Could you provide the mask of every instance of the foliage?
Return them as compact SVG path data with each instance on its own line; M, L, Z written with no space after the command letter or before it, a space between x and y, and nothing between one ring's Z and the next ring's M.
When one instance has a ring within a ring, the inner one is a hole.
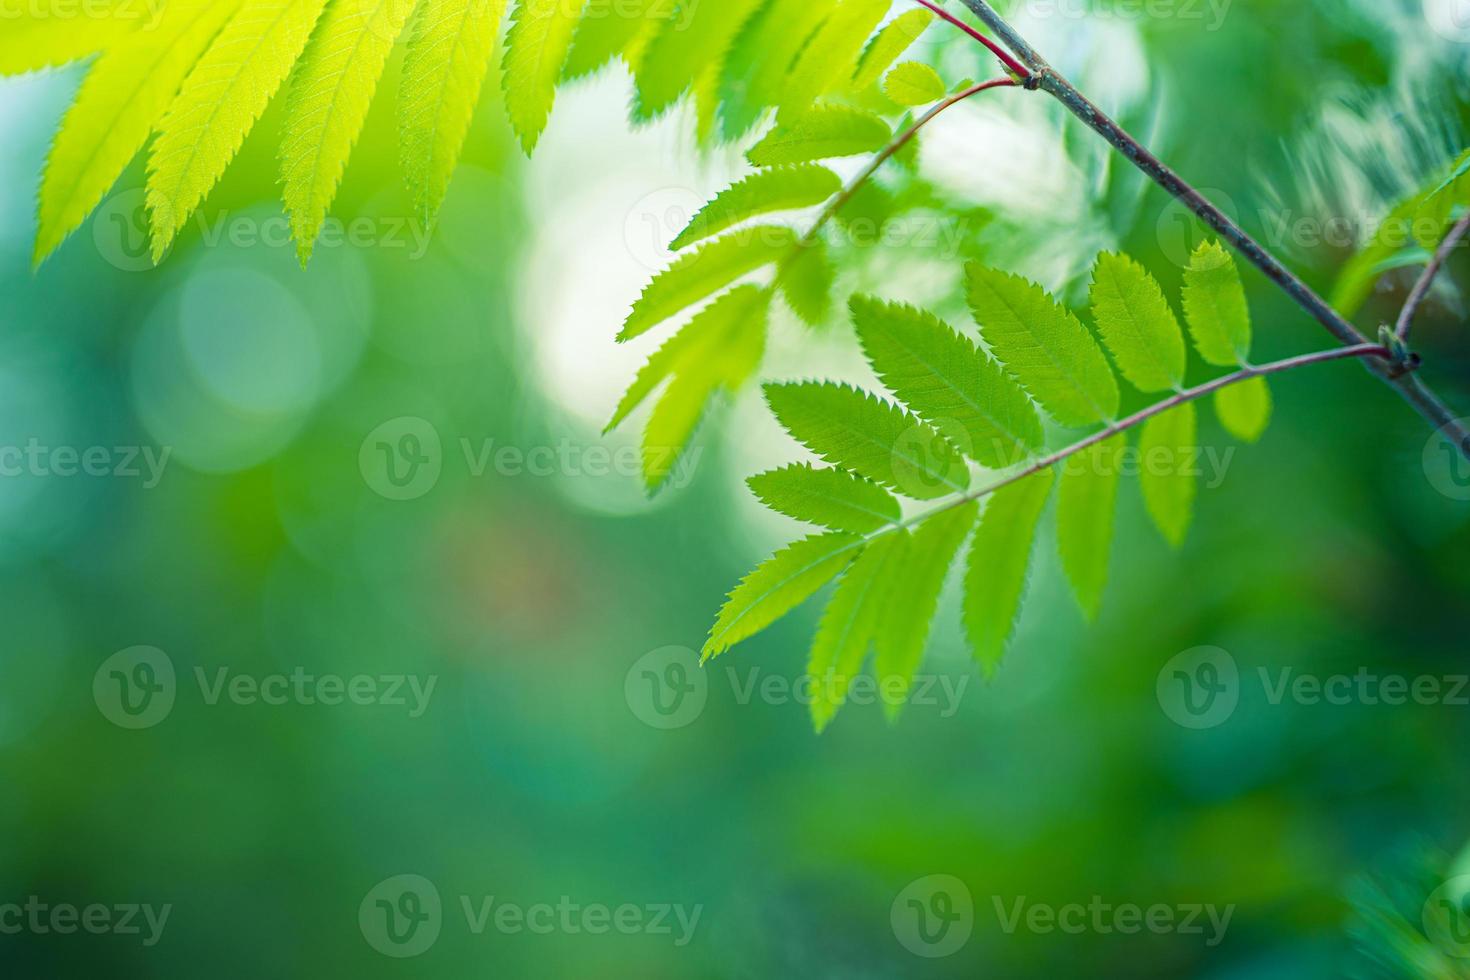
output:
M1034 544L1052 491L1059 486L1056 525L1061 561L1084 613L1096 614L1106 580L1116 500L1129 438L1118 419L1119 387L1102 347L1081 320L1035 283L973 263L966 271L971 304L984 349L928 311L862 296L852 298L849 312L863 351L889 398L832 382L769 383L765 394L775 416L794 438L829 467L790 466L751 478L751 489L772 510L826 530L777 552L733 589L705 644L705 657L715 656L755 634L837 578L812 649L809 667L822 694L812 706L815 724L828 724L870 649L891 714L897 714L918 667L947 572L968 539L963 578L963 619L974 657L988 673L999 665L1023 601ZM1123 376L1142 392L1174 391L1142 425L1136 448L1143 499L1161 534L1174 546L1181 544L1194 513L1196 408L1183 390L1184 331L1157 281L1126 255L1103 254L1093 270L1092 320ZM1206 241L1193 255L1184 303L1195 347L1208 362L1228 349L1233 364L1243 364L1250 345L1249 316L1234 263L1218 245ZM1265 423L1266 401L1228 401L1231 430L1257 436ZM1097 435L1059 451L1048 450L1045 433L1060 426L1089 426Z

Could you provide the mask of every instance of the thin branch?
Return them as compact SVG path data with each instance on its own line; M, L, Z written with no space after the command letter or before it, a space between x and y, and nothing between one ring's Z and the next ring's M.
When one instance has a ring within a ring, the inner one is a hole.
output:
M1172 396L1122 419L1075 443L1031 463L1020 470L978 490L968 492L933 509L901 523L901 527L911 526L950 509L981 498L1062 462L1074 455L1132 428L1179 405L1196 400L1224 388L1252 379L1280 373L1315 364L1352 358L1386 360L1393 356L1391 349L1377 344L1366 343L1300 355L1263 365L1247 366L1236 372L1179 392Z
M950 14L936 3L929 0L914 0L919 4L928 9L941 19L958 28L988 48L1002 63L1011 72L1023 81L1031 75L1028 69L1013 58L1003 48L968 24Z
M1138 168L1186 206L1225 239L1345 345L1356 346L1367 342L1357 329L1223 212L1151 153L1061 76L984 0L963 0L964 4L1013 51L1031 72L1024 87L1045 90L1108 142ZM1414 361L1406 356L1364 361L1369 370L1390 385L1434 427L1444 432L1470 459L1470 429L1413 373Z
M848 203L866 181L872 178L881 166L901 150L929 123L948 108L980 93L991 89L1016 86L1017 82L1009 77L993 79L979 83L943 99L935 104L874 156L868 163L823 210L798 244L803 246L811 243L822 227Z
M1417 311L1454 250L1470 231L1470 213L1467 213L1448 233L1413 288L1398 318L1395 331L1400 340L1406 340Z

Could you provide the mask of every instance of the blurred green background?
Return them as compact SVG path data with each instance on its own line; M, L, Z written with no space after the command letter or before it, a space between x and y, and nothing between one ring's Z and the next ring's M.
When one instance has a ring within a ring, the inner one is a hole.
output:
M892 727L875 706L849 706L819 739L798 699L747 694L750 684L799 677L819 607L812 603L699 675L703 699L671 728L644 695L645 670L697 648L727 588L797 527L757 510L742 477L795 456L748 390L702 428L689 483L648 502L627 462L637 432L599 433L646 348L620 349L611 338L687 211L737 172L738 150L692 151L688 117L630 129L622 71L564 92L538 159L521 162L493 99L486 99L433 239L411 221L396 171L391 99L380 98L336 208L354 242L321 248L305 272L284 240L269 116L182 242L156 271L142 260L137 164L95 218L38 273L28 267L36 184L50 135L80 75L78 68L0 81L0 447L47 450L0 479L0 902L173 906L160 942L124 935L0 934L5 976L1322 977L1381 974L1352 938L1354 882L1412 877L1421 851L1456 852L1470 835L1469 705L1273 702L1257 671L1448 678L1469 673L1470 506L1438 490L1422 459L1430 432L1403 404L1350 363L1281 378L1272 428L1201 495L1190 541L1172 554L1147 525L1135 486L1124 486L1109 592L1098 624L1083 624L1045 534L1010 660L988 685L968 662L952 597L941 611L924 670L961 691L954 712L916 704ZM1326 290L1352 249L1313 242L1303 228L1380 216L1464 147L1470 38L1456 36L1453 3L1253 0L1178 2L1137 17L1138 4L1014 5L1017 22L1042 50ZM1018 94L952 114L925 137L921 163L959 201L995 215L963 248L1077 296L1098 248L1126 246L1176 291L1179 259L1198 232L1051 107ZM1195 934L1004 930L996 905L1089 903L1235 906L1222 942ZM699 906L690 941L673 932L474 930L461 905ZM232 676L433 677L428 705L265 703L207 695L223 667ZM1175 723L1156 689L1171 658L1201 645L1224 649L1239 668L1238 705L1226 720L1198 731ZM414 959L383 956L358 916L388 880L408 873L431 881L443 905L438 941ZM917 956L896 924L899 894L932 874L959 878L974 903L969 941L948 957ZM1470 350L1461 295L1447 286L1427 306L1417 331L1427 378L1470 415ZM109 658L139 646L160 650L176 673L173 709L149 728L115 724ZM909 242L865 271L864 288L957 309L958 261ZM814 335L781 323L765 375L850 377L858 361L845 325ZM1249 272L1259 361L1329 346L1331 338ZM984 68L975 49L931 35L933 60L955 79ZM1369 331L1401 302L1414 271L1391 274L1359 321ZM66 475L57 447L104 448L109 475ZM1208 420L1204 444L1224 454L1232 443Z

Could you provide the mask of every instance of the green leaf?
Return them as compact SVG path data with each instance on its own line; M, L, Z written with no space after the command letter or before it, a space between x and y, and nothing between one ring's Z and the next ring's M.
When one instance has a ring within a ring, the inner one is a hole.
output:
M4 26L0 33L0 76L17 75L63 65L86 58L122 41L130 34L142 28L152 31L158 27L152 20L147 7L130 0L117 0L104 4L88 4L91 16L76 17L77 5L66 0L26 0L26 15L0 4L0 21Z
M902 516L898 500L880 486L856 474L840 469L816 469L807 464L793 464L752 477L747 481L751 490L765 506L788 517L834 530L856 533L869 533L897 523Z
M819 25L836 6L836 0L769 0L738 34L720 70L719 79L719 96L722 131L728 140L736 140L754 126L766 109L780 102L787 73L797 56L808 43Z
M673 375L691 373L714 375L733 388L746 378L738 371L750 362L749 347L753 333L764 337L770 290L747 285L735 288L713 302L656 352L638 374L604 431L610 431L620 424L663 382Z
M788 163L801 163L823 159L874 152L883 148L892 137L892 132L884 121L872 113L844 106L829 105L818 107L803 115L776 127L747 152L747 159L755 166L767 166Z
M1036 284L971 262L967 267L968 300L983 337L995 355L1031 395L1062 425L1074 427L1116 420L1120 394L1110 366L1094 338L1077 319Z
M327 0L246 0L192 70L164 118L149 159L147 202L151 217L152 252L155 262L161 260L179 231L216 183L303 51Z
M825 729L845 701L852 679L859 674L887 610L893 588L893 555L902 553L907 535L897 532L882 536L867 547L845 571L823 613L808 660L808 673L814 689L810 708L815 729L819 733Z
M970 458L987 467L999 469L1024 461L1042 444L1043 434L1039 415L1021 388L975 345L933 314L906 305L885 303L869 297L854 296L849 304L860 342L877 375L890 390L915 413L950 436ZM957 427L963 435L962 439L950 430Z
M921 36L934 20L934 14L927 9L912 9L901 14L886 25L873 37L862 54L853 79L853 87L860 90L876 83L893 63Z
M694 216L689 224L672 243L671 247L676 250L725 230L750 218L765 214L809 207L822 203L842 189L841 179L828 169L812 163L758 171L721 192Z
M898 65L888 74L883 83L883 91L893 102L903 106L925 105L937 101L946 95L946 86L937 72L925 63L909 61Z
M666 270L651 281L635 304L617 340L625 341L640 335L658 324L758 268L780 261L795 245L796 233L788 228L777 226L756 226L737 231L701 246L697 251L683 254Z
M635 71L635 118L641 121L651 120L674 104L696 81L702 73L722 62L740 29L753 11L757 0L722 0L716 3L694 3L681 7L678 15L666 18L657 34L651 40Z
M1055 478L1051 469L1044 469L996 491L991 496L971 546L965 574L964 622L975 658L989 676L993 676L1013 632L1027 584L1028 569L1037 526Z
M1093 445L1063 462L1058 494L1057 535L1062 565L1084 614L1089 620L1096 617L1106 583L1113 536L1116 499L1126 439L1120 434Z
M1186 355L1182 330L1158 283L1144 268L1125 254L1102 253L1092 273L1091 300L1093 317L1102 336L1125 378L1143 393L1154 393L1179 389L1184 379Z
M33 262L38 266L86 219L148 140L155 124L162 118L188 74L221 26L238 8L238 0L175 0L165 11L156 27L123 35L92 65L63 123L49 154L40 194L39 223Z
M1212 365L1228 367L1244 362L1249 355L1252 342L1252 329L1246 295L1233 259L1218 243L1205 241L1196 249L1184 274L1183 299L1187 322L1196 348L1204 360Z
M857 557L866 542L863 537L837 532L829 532L798 541L779 551L746 576L731 592L720 612L702 651L703 659L714 657L763 630L807 599L838 574Z
M421 0L404 58L398 113L401 158L415 211L427 224L437 215L458 162L487 76L505 0Z
M777 418L790 433L817 456L834 465L845 467L914 499L929 500L967 489L970 477L959 452L943 435L898 407L859 390L840 384L810 382L806 383L768 384L765 388L767 400Z
M978 507L977 502L969 501L927 519L909 536L901 552L893 556L888 574L892 589L876 640L876 672L889 720L895 720L908 698L913 678L922 661L947 574L965 538L974 526Z
M663 0L587 0L586 7L577 25L570 52L563 70L563 81L570 81L590 75L618 57L626 57L641 37L653 38L663 21L652 14L665 12L667 5Z
M843 0L821 25L798 56L781 88L780 113L782 118L798 116L810 108L814 100L852 79L865 42L881 22L891 6L893 0Z
M1150 419L1144 424L1140 438L1139 455L1141 468L1140 481L1147 510L1166 540L1176 548L1182 544L1191 521L1196 490L1197 413L1193 402L1186 402Z
M506 42L503 82L509 121L527 155L532 153L548 121L555 97L557 85L568 57L583 0L517 0Z
M1268 426L1272 410L1272 400L1269 387L1264 378L1256 377L1217 390L1214 395L1215 411L1225 429L1243 442L1252 443L1257 442Z
M800 245L781 266L777 278L777 284L792 309L802 321L811 326L818 326L825 322L830 313L831 295L835 280L836 271L831 262L826 243L818 239Z
M306 50L292 82L285 117L281 156L284 198L300 260L304 266L310 256L363 125L390 52L413 9L413 0L334 0L326 10Z

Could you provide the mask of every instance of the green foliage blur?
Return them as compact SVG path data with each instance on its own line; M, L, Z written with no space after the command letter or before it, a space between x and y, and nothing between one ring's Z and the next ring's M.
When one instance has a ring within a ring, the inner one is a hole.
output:
M373 113L335 209L343 235L301 270L283 231L270 138L258 134L162 266L149 269L139 221L139 164L80 233L35 274L28 266L37 174L77 69L0 81L0 616L0 966L5 977L1208 977L1462 976L1468 960L1439 956L1436 974L1365 927L1354 896L1425 879L1421 853L1457 854L1470 837L1468 658L1470 511L1425 464L1429 430L1392 393L1347 362L1275 381L1275 417L1260 445L1238 447L1209 419L1203 444L1227 462L1177 554L1148 526L1135 484L1124 483L1111 579L1098 622L1085 624L1045 541L1009 660L989 684L968 661L951 595L927 652L932 695L890 727L877 705L849 705L820 738L792 685L804 668L815 602L692 676L662 671L700 643L727 588L794 529L753 507L742 477L791 454L750 389L704 424L688 482L648 502L627 462L636 434L599 432L638 361L612 339L647 274L639 201L673 186L717 190L722 156L692 151L687 119L629 133L619 71L562 94L542 158L522 162L493 99L485 102L433 238L406 215L387 100ZM1012 5L1022 31L1198 186L1210 189L1325 292L1352 250L1309 234L1334 218L1372 222L1466 146L1470 38L1448 37L1418 0L1196 3L1069 3ZM1061 221L1051 200L953 201L996 213L966 246L1015 268L1052 255L1052 282L1077 304L1095 251L1124 246L1177 295L1180 258L1201 232L1073 122L1017 93L980 111L1020 119L1066 160L1082 219ZM1470 415L1470 356L1463 293L1447 284L1427 304L1415 329L1426 379ZM1179 929L1005 925L1020 905L1232 908L1224 936ZM1213 727L1187 728L1169 708L1170 661L1201 646L1221 648L1239 669L1238 706ZM406 873L428 879L442 902L437 941L409 960L384 954L371 920L381 884ZM176 673L173 710L148 728L117 723L108 658L140 646L161 650ZM942 957L900 925L910 888L936 874L960 880L973 905L967 942ZM4 906L170 904L162 936L19 928ZM1272 697L1282 673L1441 679L1435 703ZM1248 271L1259 361L1331 346L1321 329ZM570 907L699 908L694 928L598 929L580 912L498 927L493 908ZM855 363L848 327L813 335L789 323L771 372L844 378ZM278 705L216 684L276 676L374 678L375 704L288 695ZM643 687L662 675L704 690L703 708L673 728ZM1358 321L1367 332L1393 317L1417 270L1391 271ZM989 70L974 46L938 43L933 59L950 82ZM964 169L961 126L921 147L921 165ZM386 695L394 677L434 684L425 704ZM1425 931L1417 885L1400 901L1409 933ZM904 290L904 253L870 291ZM1426 876L1431 889L1453 870L1446 857ZM1470 283L1463 253L1450 276Z

